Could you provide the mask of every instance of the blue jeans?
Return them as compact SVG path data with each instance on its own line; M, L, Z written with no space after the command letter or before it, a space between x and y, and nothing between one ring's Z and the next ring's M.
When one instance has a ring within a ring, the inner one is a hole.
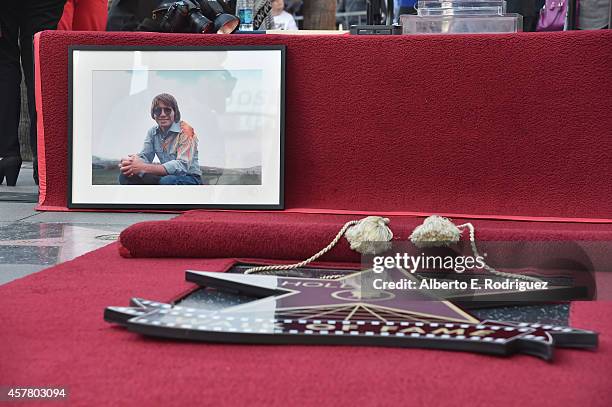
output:
M146 174L142 177L137 176L127 177L121 173L118 179L120 185L201 185L201 179L199 175L194 175L190 174L184 175L167 175L162 177L150 174Z
M201 180L200 176L188 174L189 175L169 175L161 177L159 183L161 185L201 185Z

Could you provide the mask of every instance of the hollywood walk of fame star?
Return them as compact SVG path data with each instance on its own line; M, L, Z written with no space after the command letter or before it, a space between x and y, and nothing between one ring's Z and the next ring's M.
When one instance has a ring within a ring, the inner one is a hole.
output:
M106 321L122 325L134 332L151 336L212 342L286 344L374 345L459 350L501 355L523 352L549 360L553 355L553 346L589 348L597 347L597 333L568 327L536 324L492 321L479 321L450 302L433 298L420 291L378 292L369 288L372 278L371 271L359 272L332 280L325 279L187 271L187 280L209 288L229 291L255 299L239 305L232 305L214 310L199 309L135 298L131 302L132 307L107 307L104 316ZM402 270L395 270L393 279L411 276Z
M478 320L448 301L441 301L420 290L394 290L393 292L372 289L372 281L375 276L371 269L334 279L307 278L261 275L250 275L207 272L187 271L187 280L208 287L234 290L249 295L264 296L258 300L226 309L225 312L251 312L256 309L273 309L276 313L286 315L299 312L302 317L307 317L310 310L310 317L344 314L346 319L350 319L358 313L362 318L386 322L390 320L443 321L477 323ZM402 278L415 279L412 275L400 269L392 269L385 276L394 280Z

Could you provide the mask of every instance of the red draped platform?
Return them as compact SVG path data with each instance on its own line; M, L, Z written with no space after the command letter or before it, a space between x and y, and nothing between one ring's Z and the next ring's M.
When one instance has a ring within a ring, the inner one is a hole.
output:
M41 191L39 209L65 210L67 182L67 49L72 44L149 45L212 45L287 44L286 211L276 214L190 212L175 221L139 224L124 232L120 242L60 265L0 287L0 381L2 385L67 386L73 405L395 405L443 405L608 406L612 404L612 303L603 301L572 303L570 325L601 332L598 351L558 350L553 363L522 355L507 358L429 350L361 347L249 346L179 342L146 338L109 325L101 319L106 305L126 305L132 296L169 302L193 286L184 281L184 269L225 271L237 256L256 257L244 248L255 245L268 257L297 260L326 244L343 222L368 213L388 214L403 240L423 213L455 214L474 222L485 238L508 238L608 240L612 229L612 116L611 31L423 37L220 36L45 32L37 37L40 127ZM157 231L166 237L178 228L191 237L162 255L199 257L145 258L166 249L161 245L141 243ZM326 261L356 261L344 241ZM257 239L257 230L277 233L268 245ZM315 238L300 245L299 232Z
M612 183L607 175L612 173L612 79L609 62L612 58L612 31L602 30L594 32L528 33L513 35L409 36L321 36L243 35L222 36L168 35L150 33L44 32L37 37L38 70L39 145L41 186L39 209L64 210L67 202L68 160L68 49L70 45L242 45L286 44L285 208L461 214L465 217L594 218L602 222L612 223Z

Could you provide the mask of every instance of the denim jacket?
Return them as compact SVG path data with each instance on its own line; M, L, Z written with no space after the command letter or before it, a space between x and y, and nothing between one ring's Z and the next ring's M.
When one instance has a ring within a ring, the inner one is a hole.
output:
M155 156L157 156L160 162L165 168L169 175L186 175L188 174L201 175L198 158L197 139L195 134L182 131L181 124L187 125L183 122L175 122L165 133L157 126L152 127L147 133L142 151L138 154L146 163L152 163Z

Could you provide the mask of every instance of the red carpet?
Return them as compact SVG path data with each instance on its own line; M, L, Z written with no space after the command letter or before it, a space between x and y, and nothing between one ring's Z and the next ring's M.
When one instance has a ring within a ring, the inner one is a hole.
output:
M610 367L612 363L612 315L609 302L577 303L572 306L571 325L600 331L600 346L597 352L557 349L555 361L551 364L530 356L517 356L507 359L464 353L407 349L355 347L258 346L187 343L143 338L107 324L101 317L107 305L126 305L130 297L137 296L167 301L191 286L184 281L184 269L222 270L229 265L230 260L174 259L125 259L118 256L116 243L74 260L0 287L0 319L2 323L0 354L0 377L5 385L68 386L72 405L236 405L416 405L455 406L459 405L588 406L608 406L612 404Z
M612 114L612 77L608 61L612 60L612 33L609 29L588 32L528 33L513 35L409 36L388 37L251 35L209 36L138 33L42 32L37 41L41 91L38 103L44 117L44 138L40 140L41 209L65 209L67 200L68 70L68 47L73 44L140 45L246 45L287 44L285 176L286 207L495 215L575 217L612 219L612 184L606 174L612 173Z

